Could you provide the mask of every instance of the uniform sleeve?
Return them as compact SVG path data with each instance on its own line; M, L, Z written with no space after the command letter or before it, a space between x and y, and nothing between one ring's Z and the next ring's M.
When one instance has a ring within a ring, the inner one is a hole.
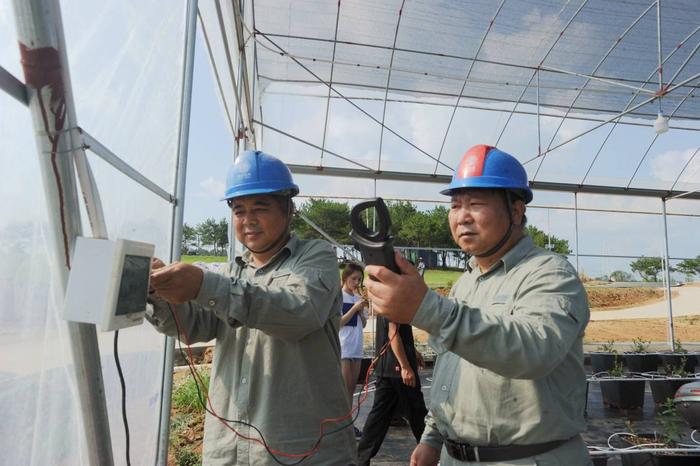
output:
M442 449L443 442L443 438L438 430L434 419L430 411L425 417L425 428L421 437L420 442L426 444L439 451Z
M413 320L413 325L427 331L432 336L431 343L438 346L437 351L450 351L472 363L505 377L527 379L535 379L547 375L562 361L575 341L582 336L589 317L589 312L585 291L574 271L563 266L549 267L545 265L534 268L519 288L513 301L512 309L480 309L452 298L443 298L431 290L426 295Z
M219 322L218 318L195 303L187 303L179 305L170 305L162 299L153 296L148 298L152 305L148 307L145 317L159 332L179 339L184 343L206 342L216 338ZM177 316L177 321L174 317L174 312Z
M328 243L318 241L311 245L288 274L279 275L268 285L255 284L243 279L230 278L205 271L201 289L195 301L203 307L211 311L220 319L230 325L243 325L260 330L272 336L293 341L298 340L323 327L332 312L334 316L340 312L337 306L340 301L340 282L335 254Z

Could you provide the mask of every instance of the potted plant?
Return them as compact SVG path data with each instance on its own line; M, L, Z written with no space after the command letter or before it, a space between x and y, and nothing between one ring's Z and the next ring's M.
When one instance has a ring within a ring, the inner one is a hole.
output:
M651 342L644 340L641 338L634 338L632 351L624 353L624 359L627 367L630 372L643 373L656 371L658 367L658 354L647 351Z
M668 353L660 353L661 364L665 367L669 367L672 369L676 368L682 365L683 369L688 373L694 373L695 371L696 359L694 355L690 355L687 350L683 348L679 340L674 340L673 345L673 351Z
M607 372L607 376L600 378L601 394L605 405L613 408L626 409L634 409L643 407L644 397L645 379L635 375L624 373L621 359L618 359L612 369Z
M697 452L668 451L681 446L691 441L683 431L683 425L679 418L672 400L667 400L664 404L658 420L661 427L661 432L645 433L636 433L632 427L631 422L626 423L631 433L618 437L625 448L636 445L644 445L644 449L657 448L662 451L625 455L621 455L622 466L690 466L700 464L700 447Z
M653 398L656 405L661 405L666 403L668 399L672 399L679 388L683 385L697 380L692 372L688 372L685 368L687 365L684 355L681 359L677 366L664 366L665 374L646 374L648 379Z
M598 351L590 354L593 373L608 372L614 368L617 365L618 361L622 364L620 356L614 346L614 340L611 340L606 343L598 347Z

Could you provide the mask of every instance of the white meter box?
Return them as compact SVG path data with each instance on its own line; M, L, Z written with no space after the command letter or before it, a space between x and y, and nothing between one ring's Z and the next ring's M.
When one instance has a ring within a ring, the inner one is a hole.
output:
M154 245L150 244L121 239L113 241L101 239L78 237L73 257L64 306L64 320L96 324L101 331L110 331L142 323L145 314Z

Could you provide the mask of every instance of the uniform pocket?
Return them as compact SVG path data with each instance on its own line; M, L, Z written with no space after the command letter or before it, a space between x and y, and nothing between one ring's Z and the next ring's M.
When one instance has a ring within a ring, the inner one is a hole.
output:
M512 314L513 308L506 303L500 302L494 302L488 305L488 314L499 315L508 315Z
M273 287L281 287L286 285L292 273L288 272L286 273L281 273L273 275L269 278L267 285Z

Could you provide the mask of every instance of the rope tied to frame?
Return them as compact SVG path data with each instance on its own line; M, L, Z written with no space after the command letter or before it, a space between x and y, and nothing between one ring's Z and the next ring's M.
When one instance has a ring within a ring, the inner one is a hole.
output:
M248 128L244 126L240 127L234 136L234 139L236 143L240 142L242 140L246 140L247 138L247 132Z

